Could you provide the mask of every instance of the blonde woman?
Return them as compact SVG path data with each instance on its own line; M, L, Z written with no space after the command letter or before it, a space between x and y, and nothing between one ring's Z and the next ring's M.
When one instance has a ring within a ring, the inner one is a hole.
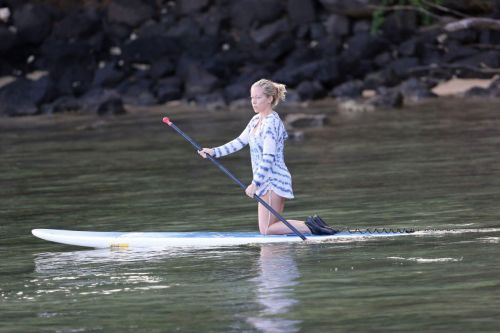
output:
M250 121L239 137L221 146L214 148L204 148L198 152L204 159L208 153L216 159L240 150L248 144L250 148L253 179L244 192L252 198L256 193L280 214L284 212L285 199L293 199L293 193L291 176L285 164L284 157L284 144L288 136L283 123L274 109L279 103L285 99L286 91L285 85L265 79L261 79L253 84L250 91L252 107L256 114ZM258 212L259 230L261 234L270 235L288 234L292 231L260 203L258 203ZM333 234L337 232L330 227L318 216L308 217L306 221L288 220L294 227L302 233L325 234Z

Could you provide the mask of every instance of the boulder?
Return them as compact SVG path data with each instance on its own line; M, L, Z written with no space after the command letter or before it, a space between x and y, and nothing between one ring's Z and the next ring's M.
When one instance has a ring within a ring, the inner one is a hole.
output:
M136 39L127 41L122 47L122 58L128 62L145 62L151 64L162 58L163 58L177 54L179 51L178 43L172 38L165 36L148 36L144 37L140 37Z
M0 88L0 115L15 116L33 115L39 113L39 107L49 94L50 88L50 83L47 76L43 76L42 78L34 81L24 78L20 78Z
M219 90L208 94L196 95L194 98L195 103L200 107L204 109L212 111L222 110L228 107L226 103L222 92Z

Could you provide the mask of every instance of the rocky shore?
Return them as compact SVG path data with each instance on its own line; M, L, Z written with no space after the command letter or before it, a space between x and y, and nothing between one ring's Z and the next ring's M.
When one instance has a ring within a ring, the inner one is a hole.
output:
M483 79L486 83L461 92L464 96L500 97L500 31L492 29L467 29L451 32L443 29L443 24L459 14L500 19L500 6L497 1L443 1L441 10L435 9L434 25L425 24L424 15L414 8L388 8L378 30L373 30L373 14L380 1L364 0L240 0L176 0L40 1L0 0L0 115L15 116L75 111L102 114L124 114L126 105L143 106L159 105L176 100L191 102L208 109L223 109L247 99L250 83L263 77L286 83L289 89L289 99L297 102L330 97L340 100L356 100L375 108L397 107L409 102L436 97L444 83L458 79Z

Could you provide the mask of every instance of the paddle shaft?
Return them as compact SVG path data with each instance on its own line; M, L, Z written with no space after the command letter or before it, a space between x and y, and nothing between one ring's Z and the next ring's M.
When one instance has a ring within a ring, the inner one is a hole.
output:
M291 230L298 236L303 240L306 240L306 237L292 225L282 216L274 209L259 196L255 193L254 198L265 207ZM209 160L221 170L225 174L230 178L244 190L246 190L246 185L244 184L234 175L226 168L216 159L209 154L206 154L208 160ZM164 117L163 122L167 124L179 134L187 141L199 151L203 148L200 145L192 139L174 124L170 120L168 117Z

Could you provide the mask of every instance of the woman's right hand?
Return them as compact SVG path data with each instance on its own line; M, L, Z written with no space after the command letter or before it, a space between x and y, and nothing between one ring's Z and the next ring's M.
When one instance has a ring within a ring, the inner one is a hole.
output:
M202 148L202 149L198 151L198 154L204 158L207 158L207 154L211 156L214 156L214 149L210 148Z

